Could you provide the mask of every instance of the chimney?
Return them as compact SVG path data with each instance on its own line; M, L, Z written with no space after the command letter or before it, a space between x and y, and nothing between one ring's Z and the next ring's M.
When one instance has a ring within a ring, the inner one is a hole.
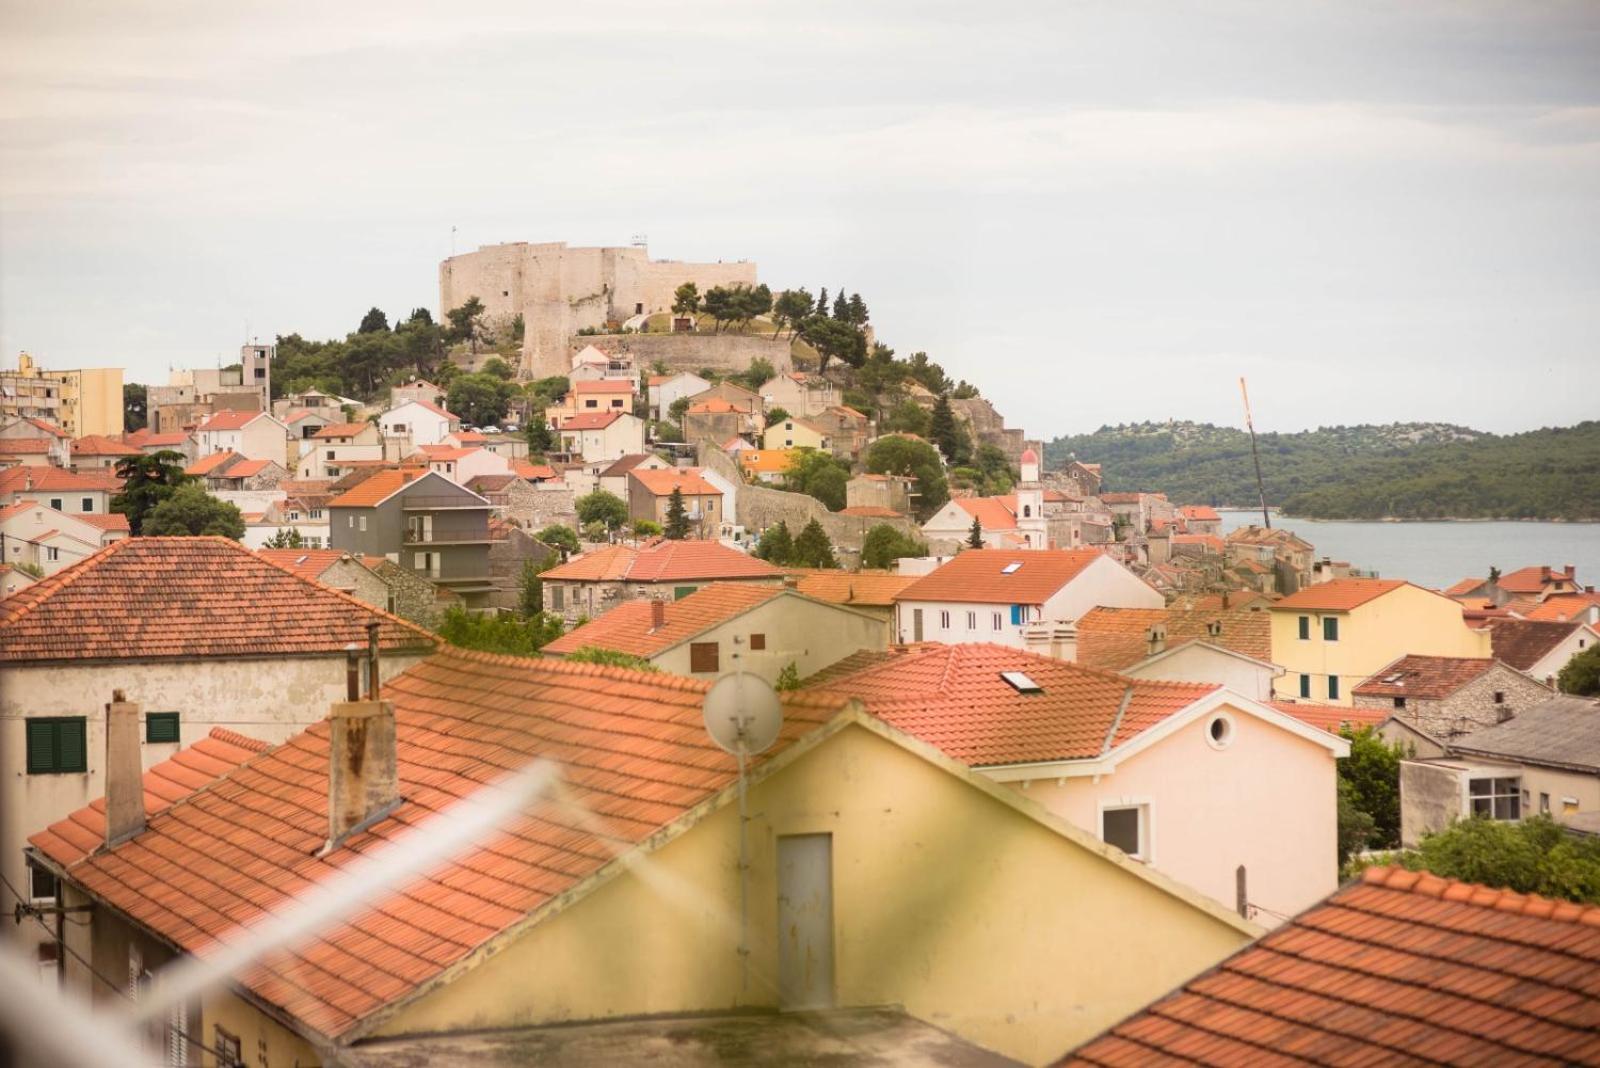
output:
M1165 624L1153 624L1147 631L1147 655L1153 656L1165 650Z
M107 723L106 738L106 845L115 845L141 832L145 827L140 740L140 706L126 701L123 691L114 690L112 702L106 706Z
M659 597L651 600L651 633L657 632L664 627L666 620L666 602Z
M384 817L399 802L396 725L393 704L379 700L379 663L377 653L377 628L369 627L367 690L363 700L354 699L360 674L359 664L360 646L347 646L347 696L353 699L334 704L329 717L329 835L323 853L336 848L347 836Z
M783 578L783 584L786 589L797 589L799 584L799 576L791 573L786 573Z
M1548 582L1551 576L1551 568L1547 565L1541 566L1541 581Z

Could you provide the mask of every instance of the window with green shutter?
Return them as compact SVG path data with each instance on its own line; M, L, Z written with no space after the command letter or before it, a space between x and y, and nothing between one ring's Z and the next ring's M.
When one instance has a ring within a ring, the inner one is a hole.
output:
M82 717L40 717L26 719L26 765L28 774L82 773L87 771L86 752L86 719Z
M146 718L146 742L151 744L174 743L180 741L180 718L178 712L149 712Z

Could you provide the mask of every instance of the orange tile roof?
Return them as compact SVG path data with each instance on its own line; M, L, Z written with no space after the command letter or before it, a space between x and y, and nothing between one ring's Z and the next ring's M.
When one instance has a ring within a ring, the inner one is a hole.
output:
M1600 605L1600 594L1586 593L1553 594L1537 605L1518 610L1524 619L1544 621L1565 621L1579 618L1589 608Z
M570 430L604 429L623 417L625 413L619 410L584 412L568 417L561 425L559 429L563 431Z
M131 528L127 516L121 513L81 513L73 517L107 532L130 532Z
M1486 584L1486 579L1468 578L1458 582L1441 592L1452 598L1472 594Z
M1186 608L1176 604L1165 608L1147 609L1095 607L1077 619L1078 662L1090 667L1111 670L1122 670L1150 657L1148 631L1157 624L1166 628L1166 649L1192 641L1209 643L1259 660L1271 662L1271 618L1265 613L1246 609ZM1219 629L1212 634L1213 624Z
M0 471L0 496L23 492L79 491L116 493L121 491L123 483L111 470L76 472L49 466L33 467L18 465Z
M657 497L669 496L675 489L688 496L720 496L722 491L704 478L700 468L685 468L681 469L653 469L649 470L635 469L629 472L629 477L641 483L648 492Z
M1226 550L1225 542L1217 535L1191 534L1175 534L1172 538L1173 545L1200 545L1218 555L1223 555Z
M316 581L329 567L350 555L341 550L292 548L274 549L256 549L258 556L282 568L301 578Z
M715 414L744 413L748 410L737 406L722 397L718 396L691 406L686 409L686 414Z
M372 424L364 423L343 423L329 424L323 427L313 435L313 440L322 440L343 437L354 437L366 430Z
M1445 699L1492 668L1496 662L1493 658L1464 658L1416 655L1407 655L1392 662L1355 687L1352 692L1357 697L1408 697L1431 700Z
M1353 578L1340 578L1306 587L1274 603L1272 610L1349 611L1410 583L1401 580L1392 580Z
M201 424L199 429L203 431L234 430L240 429L266 414L258 411L225 410L214 413Z
M793 464L794 459L803 450L778 448L779 449L745 449L740 451L738 459L743 469L751 473L786 473Z
M646 657L658 654L783 594L784 587L739 583L711 583L680 599L664 604L665 623L657 630L653 623L654 608L650 600L637 600L615 607L598 618L571 631L545 646L543 652L553 655L563 655L590 646Z
M419 398L413 398L394 406L389 411L393 411L413 404L453 422L459 422L458 417L429 401Z
M556 478L556 471L548 465L531 463L524 461L517 461L512 464L512 470L514 475L527 480L549 480Z
M1220 521L1221 517L1214 508L1207 506L1184 505L1180 507L1179 512L1182 517L1189 520L1206 521Z
M121 540L0 603L0 661L340 655L348 642L366 643L366 623L381 622L381 642L388 649L425 649L434 636L412 624L285 571L231 539L220 537L142 537Z
M953 758L972 766L992 766L1100 757L1222 687L1214 684L1176 683L1133 680L1063 661L993 644L927 644L905 647L853 674L832 677L819 687L820 692L861 700L871 713L900 729L933 744ZM1037 693L1020 693L1000 676L1002 672L1022 672L1043 689Z
M277 959L269 959L235 977L251 994L310 1032L332 1039L375 1012L406 998L539 908L580 887L616 859L733 786L736 762L709 739L700 718L707 682L614 668L446 649L385 683L383 697L395 707L400 801L394 810L326 856L329 737L326 720L258 755L148 820L147 830L113 848L78 860L67 869L73 882L187 953L202 952L334 875L355 857L372 853L502 775L544 758L560 767L564 804L535 806L493 836ZM753 761L758 768L842 711L838 702L807 694L788 694L779 739ZM593 813L593 825L573 820L573 808Z
M19 439L0 439L0 455L33 455L48 454L53 446L48 438L21 438Z
M207 736L150 768L142 777L146 819L159 813L268 748L268 743L215 726ZM28 841L59 864L71 866L105 845L105 800L101 797L31 837Z
M455 461L480 452L478 447L469 448L439 444L431 444L418 446L418 453L431 462Z
M1377 726L1389 717L1391 710L1355 708L1306 702L1276 701L1267 702L1270 706L1311 726L1332 733L1338 733L1340 728L1347 723L1353 726Z
M22 421L42 431L51 436L59 438L68 438L69 436L63 429L50 421L35 417L22 417Z
M1600 907L1571 904L1395 868L1370 868L1359 879L1059 1061L1064 1065L1423 1064L1600 1064Z
M458 431L451 434L459 445L482 445L488 442L488 435L473 431Z
M251 477L258 474L269 466L273 466L273 461L256 459L246 459L229 467L225 473L225 477L232 478L240 478Z
M1570 571L1551 567L1537 566L1528 566L1504 575L1498 581L1500 588L1510 593L1536 594L1542 592L1548 584L1562 581L1575 583L1576 577L1575 568Z
M167 432L150 434L143 438L139 443L141 450L152 446L160 447L177 445L181 446L189 440L190 435L182 431Z
M806 595L821 600L853 606L890 607L899 593L917 580L917 576L836 571L814 571L801 575L797 588Z
M327 503L329 507L371 507L386 499L405 485L421 475L417 470L400 470L391 469L378 471Z
M1041 550L967 549L902 591L899 600L966 602L1012 604L1041 604L1074 579L1080 572L1104 556L1097 550ZM1004 570L1014 564L1021 564L1009 573Z
M230 450L212 453L198 459L184 468L184 474L198 477L222 473L234 463L243 461L245 457L241 454Z
M111 439L103 435L89 435L71 442L71 453L76 456L136 456L141 454L141 450Z
M738 550L707 540L664 540L646 548L638 549L622 546L614 546L588 553L543 573L545 579L576 581L622 581L642 583L731 579L780 579L783 573L779 568Z
M573 391L577 394L596 393L601 394L633 394L635 390L634 382L630 379L595 379L593 380L583 380L572 384Z

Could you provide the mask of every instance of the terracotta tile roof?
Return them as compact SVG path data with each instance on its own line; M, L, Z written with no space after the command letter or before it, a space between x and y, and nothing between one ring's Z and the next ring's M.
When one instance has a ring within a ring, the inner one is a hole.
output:
M74 456L136 456L141 454L141 450L102 435L89 435L72 441L71 452Z
M975 767L1094 758L1112 750L1222 687L1212 684L1174 683L1133 680L1063 661L992 644L927 644L899 648L896 655L851 674L826 680L818 691L861 700L870 712L894 726L934 745L955 759ZM1021 693L1003 678L1001 672L1022 672L1042 689L1040 693Z
M664 605L665 621L660 629L653 628L653 604L648 600L636 600L617 606L598 618L569 632L544 647L543 653L563 656L587 645L647 657L655 655L785 593L783 587L741 583L711 583L687 596Z
M731 579L780 579L783 573L779 568L740 551L726 547L715 541L695 540L665 540L643 549L615 546L585 554L544 573L544 579L576 581L624 581L642 583Z
M887 507L871 505L857 505L840 509L837 514L869 518L900 519L905 518L904 514Z
M1454 598L1471 594L1483 587L1486 583L1486 579L1468 578L1460 581L1442 591L1446 595Z
M1184 505L1180 507L1179 512L1183 518L1190 520L1218 522L1221 518L1214 508L1207 506Z
M68 869L75 883L187 953L202 952L347 866L353 857L373 852L500 776L543 758L559 766L567 804L533 807L498 833L309 942L236 977L250 992L308 1030L330 1038L410 994L539 908L582 885L616 858L733 786L737 764L710 741L701 722L701 704L709 684L668 675L447 649L386 682L383 696L395 706L400 803L391 813L326 856L329 739L326 720L257 756L148 820L147 830L112 849L79 860ZM840 710L837 703L802 693L784 699L783 728L774 746L754 759L757 768L824 724ZM573 807L593 814L590 825L573 817Z
M268 743L215 726L207 736L152 767L142 775L144 806L147 819L236 768L252 757L268 748ZM103 796L29 838L29 842L61 865L75 864L105 844L105 802Z
M1501 589L1513 594L1536 594L1542 592L1548 584L1562 581L1576 583L1575 568L1570 571L1551 567L1532 566L1519 569L1501 577L1498 583Z
M1355 726L1377 726L1390 717L1390 710L1347 707L1306 702L1269 701L1270 706L1307 724L1330 733L1338 733L1341 726L1348 724Z
M341 654L349 642L365 643L367 622L380 622L383 647L416 649L434 640L428 632L340 593L296 577L234 541L220 537L126 538L10 597L0 607L0 661L49 661L116 658L283 656Z
M48 438L19 438L17 439L0 439L0 455L41 455L48 454L53 446Z
M1322 902L1081 1047L1059 1063L1070 1065L1413 1064L1600 1064L1600 909L1392 868L1372 868Z
M1271 661L1271 618L1265 613L1246 609L1186 608L1178 604L1159 609L1144 609L1095 607L1077 619L1078 662L1090 667L1116 671L1124 669L1150 657L1148 634L1152 626L1165 627L1167 649L1195 640L1208 643L1263 661Z
M266 414L259 411L224 410L214 413L201 424L199 429L203 431L224 431L241 429Z
M1583 623L1571 622L1508 619L1496 621L1491 631L1492 650L1494 657L1521 671L1527 671L1565 640Z
M1341 578L1309 586L1278 601L1271 607L1275 610L1298 611L1349 611L1410 583L1400 580L1352 578Z
M408 483L421 476L418 470L401 470L390 469L377 471L350 489L329 501L329 507L371 507L381 502Z
M796 456L803 450L778 448L776 449L745 449L740 452L739 461L744 471L752 473L785 473L790 469Z
M556 476L555 470L547 464L536 464L524 461L519 461L512 464L512 470L515 475L526 480L535 481L553 480Z
M1104 556L1097 550L1050 550L968 549L905 589L898 599L903 600L1022 604L1041 604L1074 579L1083 570Z
M1137 492L1112 492L1098 494L1099 498L1103 503L1112 504L1128 504L1139 503L1142 497L1147 495Z
M75 472L48 466L32 467L17 465L0 471L0 497L20 492L80 491L85 492L121 492L123 482L110 470Z
M477 448L468 448L439 444L431 444L418 446L418 453L430 462L456 461L482 451Z
M341 423L329 424L320 429L313 437L314 440L321 440L344 437L354 437L365 431L372 424L364 423Z
M635 390L635 383L630 379L608 379L583 380L572 384L573 393L580 394L592 393L597 394L633 394Z
M82 513L73 517L107 532L130 532L131 528L127 516L121 513Z
M1590 608L1600 605L1600 594L1586 593L1553 594L1537 605L1520 610L1519 613L1523 618L1540 621L1566 621L1580 618Z
M457 431L450 435L460 445L473 445L480 446L488 443L488 435L474 431Z
M722 491L704 478L700 468L683 468L679 469L668 469L634 470L629 472L629 478L638 481L648 492L657 497L669 496L675 489L688 496L720 496Z
M230 450L212 453L198 459L184 468L184 474L198 477L223 473L235 463L244 461L245 457L239 453Z
M1416 655L1406 655L1389 664L1355 687L1352 692L1357 697L1393 697L1402 696L1431 700L1445 699L1492 668L1496 662L1493 658L1463 658Z
M686 409L686 414L696 415L703 414L719 414L744 413L748 410L737 406L719 396L693 405Z
M1226 549L1224 541L1216 535L1190 534L1175 534L1172 538L1173 545L1199 545L1218 555L1224 554Z
M225 473L225 477L232 478L243 478L255 476L270 466L273 466L273 461L256 459L245 459L228 467Z
M625 413L621 411L601 411L597 412L585 412L569 417L562 424L559 430L577 430L604 429L623 417Z
M154 433L146 436L139 443L141 450L151 447L160 447L181 446L189 440L190 435L182 431L172 431L174 432Z
M66 438L70 437L61 427L45 419L34 417L22 417L22 421L42 431L51 436L59 438Z
M620 457L602 471L600 473L600 477L620 477L625 475L640 464L654 458L654 453L638 453L636 454L627 454Z
M817 599L845 605L891 608L897 595L917 580L917 576L836 571L811 571L800 576L797 588L806 595Z
M444 409L426 400L418 398L413 398L395 406L389 410L390 412L409 405L416 405L434 414L455 422L459 422L458 417Z
M465 484L467 488L480 495L502 492L508 485L517 480L517 476L513 474L478 475Z
M343 550L294 548L274 549L256 549L258 556L290 572L300 578L317 581L327 569L348 555Z

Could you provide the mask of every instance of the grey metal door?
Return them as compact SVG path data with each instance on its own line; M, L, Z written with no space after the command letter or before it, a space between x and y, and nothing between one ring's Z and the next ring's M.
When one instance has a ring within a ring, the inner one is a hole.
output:
M785 1010L827 1009L833 1006L834 982L831 834L780 836L778 840L779 1008Z

